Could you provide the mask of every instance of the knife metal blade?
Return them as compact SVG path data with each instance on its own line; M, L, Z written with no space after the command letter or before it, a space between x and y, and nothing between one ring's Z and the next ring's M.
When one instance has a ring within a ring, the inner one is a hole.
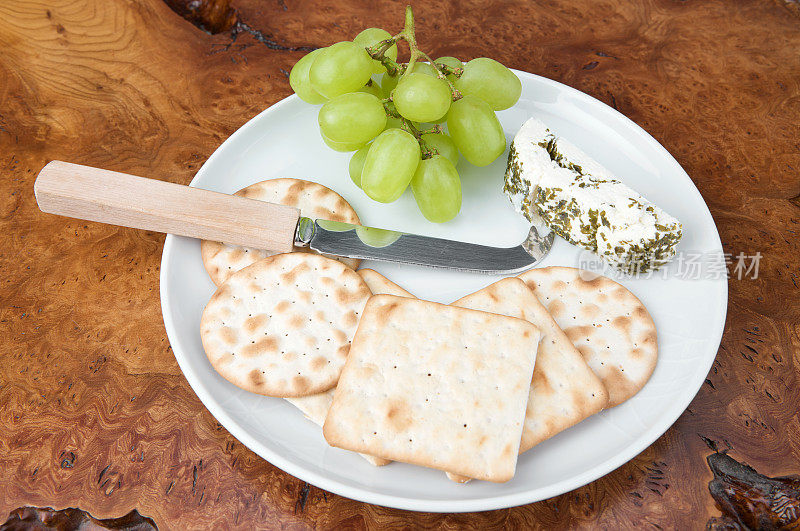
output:
M488 274L507 274L520 272L532 267L546 255L552 245L555 234L543 226L532 226L525 241L516 247L500 248L356 225L301 217L298 224L296 246L306 246L320 253L363 259L369 259Z

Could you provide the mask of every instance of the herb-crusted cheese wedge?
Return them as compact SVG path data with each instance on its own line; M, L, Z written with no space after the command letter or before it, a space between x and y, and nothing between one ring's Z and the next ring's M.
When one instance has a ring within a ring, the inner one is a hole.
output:
M559 235L570 242L597 253L614 266L629 273L645 272L659 267L674 257L682 232L682 226L677 220L613 177L610 172L568 141L555 135L539 119L531 118L523 126L515 137L510 149L504 189L517 210L529 220L539 217Z

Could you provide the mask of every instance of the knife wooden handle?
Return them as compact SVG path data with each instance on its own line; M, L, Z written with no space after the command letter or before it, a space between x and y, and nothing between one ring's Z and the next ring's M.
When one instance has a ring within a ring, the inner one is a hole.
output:
M283 252L291 252L300 213L297 208L250 199L61 161L52 161L45 166L38 175L34 185L34 191L39 208L44 212L105 223Z

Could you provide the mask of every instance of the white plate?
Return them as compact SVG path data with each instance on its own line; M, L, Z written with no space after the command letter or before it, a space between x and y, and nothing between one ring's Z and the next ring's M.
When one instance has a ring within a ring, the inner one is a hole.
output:
M165 326L178 363L199 398L227 430L257 454L287 472L321 488L365 502L413 510L452 512L496 509L537 501L567 492L603 476L637 455L668 429L695 396L713 362L721 338L727 306L727 281L723 278L679 279L677 260L667 268L668 276L623 281L647 306L657 325L660 357L653 376L643 390L626 403L595 416L520 455L516 476L504 485L477 481L461 486L448 481L442 472L399 463L377 468L352 453L327 446L319 428L284 400L259 396L235 388L213 370L202 349L199 331L200 314L215 289L202 265L199 241L168 235L164 247L161 276L161 300ZM526 233L526 225L501 192L506 155L486 168L474 168L462 160L459 165L463 186L463 209L454 221L440 225L428 224L419 213L409 192L396 202L388 205L372 202L350 181L347 168L349 156L329 150L318 135L317 108L291 96L254 117L221 145L192 180L193 186L231 193L253 182L274 177L294 177L319 182L341 193L353 206L366 225L500 246L519 245ZM536 116L598 160L629 185L679 219L685 228L679 252L721 253L720 239L706 204L685 172L661 145L628 118L595 99L560 83L519 71L524 89L519 103L499 115L509 141L529 116ZM492 277L372 262L363 264L378 270L422 298L447 303L497 280ZM577 265L584 252L558 239L542 265ZM721 256L710 260L719 267Z

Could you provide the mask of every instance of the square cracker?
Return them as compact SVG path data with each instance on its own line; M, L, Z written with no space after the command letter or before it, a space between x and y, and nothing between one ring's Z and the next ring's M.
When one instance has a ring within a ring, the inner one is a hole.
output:
M370 299L363 314L323 428L324 435L329 444L346 449L501 483L513 477L540 333L536 326L524 320L392 295L377 295Z
M335 389L326 392L308 396L295 398L287 398L286 400L299 409L307 419L321 427L324 423L327 414L330 407ZM389 460L361 453L360 455L371 464L375 466L383 466L392 462Z
M452 303L452 305L511 316L532 322L540 329L542 336L538 348L520 446L521 453L592 415L602 410L608 404L608 393L603 384L589 367L571 341L524 282L516 278L506 278ZM468 479L450 476L452 480L462 482Z
M310 420L319 426L323 425L333 399L335 388L323 393L302 397L285 399L297 407ZM388 294L413 298L414 296L397 284L391 281L384 276L371 269L365 268L357 271L370 289L373 294ZM361 453L362 457L375 466L384 466L392 461Z

